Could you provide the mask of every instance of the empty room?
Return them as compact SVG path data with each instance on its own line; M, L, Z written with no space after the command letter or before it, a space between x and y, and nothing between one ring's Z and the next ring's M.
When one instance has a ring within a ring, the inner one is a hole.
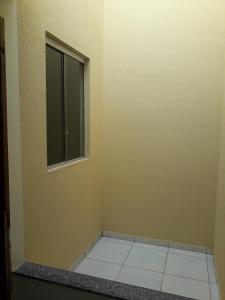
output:
M180 300L184 299L225 300L225 0L0 0L0 12L1 146L1 250L2 274L0 281L5 288L0 298L10 300L67 299Z

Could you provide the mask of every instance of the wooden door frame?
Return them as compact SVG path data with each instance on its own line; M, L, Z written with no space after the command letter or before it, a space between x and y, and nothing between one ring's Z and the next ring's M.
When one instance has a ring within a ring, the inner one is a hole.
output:
M9 192L9 181L8 158L8 149L7 126L7 109L6 86L6 71L5 48L5 32L4 19L0 16L0 124L0 139L1 137L0 146L0 212L0 287L0 299L10 299L11 289L11 270L10 247L10 215Z

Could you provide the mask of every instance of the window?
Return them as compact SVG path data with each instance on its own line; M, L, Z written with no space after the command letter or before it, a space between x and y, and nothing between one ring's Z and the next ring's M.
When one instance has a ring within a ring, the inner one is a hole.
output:
M75 55L73 56L66 53L48 44L46 46L46 76L47 98L47 157L49 166L76 159L81 158L85 156L85 145L84 94L84 61Z

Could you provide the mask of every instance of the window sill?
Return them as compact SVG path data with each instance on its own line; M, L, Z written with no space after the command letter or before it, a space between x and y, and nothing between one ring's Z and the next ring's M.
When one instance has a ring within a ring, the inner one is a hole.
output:
M47 171L48 173L59 170L66 167L72 166L79 163L89 160L90 160L90 157L82 157L77 159L76 159L64 162L63 162L49 166L48 165Z

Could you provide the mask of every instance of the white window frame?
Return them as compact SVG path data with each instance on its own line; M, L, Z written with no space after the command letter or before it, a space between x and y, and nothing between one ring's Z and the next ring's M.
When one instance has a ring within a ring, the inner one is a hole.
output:
M90 58L83 54L79 51L70 46L54 36L48 32L46 32L46 37L45 50L46 48L46 44L58 50L63 53L72 57L84 64L84 156L74 159L66 161L61 162L53 165L47 166L47 172L52 172L78 163L89 160L91 158L90 155ZM47 135L46 136L46 142L47 140ZM47 156L46 157L46 163L47 161ZM47 150L45 154L47 155ZM46 144L47 146L47 141ZM46 132L47 133L47 129Z

